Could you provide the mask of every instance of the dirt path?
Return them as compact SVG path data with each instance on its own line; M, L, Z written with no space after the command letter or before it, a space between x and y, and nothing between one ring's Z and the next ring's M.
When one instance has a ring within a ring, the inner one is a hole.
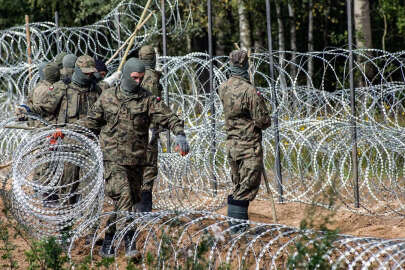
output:
M342 210L338 210L332 219L331 229L338 228L340 233L357 236L387 238L405 238L405 217L394 217L392 216L382 217L359 215L343 209ZM298 203L287 203L283 204L276 204L276 209L278 217L278 223L298 228L302 219L304 219L309 205ZM250 219L257 222L270 223L274 223L273 221L270 202L266 201L261 201L255 200L250 204L249 211L249 215ZM321 207L317 207L317 217L327 215L330 211ZM226 215L226 207L222 208L217 213Z

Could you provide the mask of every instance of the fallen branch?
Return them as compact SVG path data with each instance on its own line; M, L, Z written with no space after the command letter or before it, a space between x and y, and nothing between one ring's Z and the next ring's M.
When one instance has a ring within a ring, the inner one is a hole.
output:
M141 16L136 27L134 31L131 35L117 51L113 54L107 62L106 60L106 65L110 64L111 62L120 52L127 44L129 42L128 46L122 59L119 67L118 70L122 70L122 68L125 62L128 55L129 51L133 44L137 33L150 18L154 13L154 12L151 13L144 19L146 12L151 3L152 0L149 0L145 6Z

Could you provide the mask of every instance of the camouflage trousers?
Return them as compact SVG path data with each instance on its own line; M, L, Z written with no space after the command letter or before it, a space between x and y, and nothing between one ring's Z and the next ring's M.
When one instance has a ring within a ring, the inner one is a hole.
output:
M242 158L238 153L243 152L247 149L245 149L242 151L238 151L238 149L228 149L228 159L231 171L231 177L233 184L233 191L232 195L234 200L245 200L252 201L256 196L258 192L260 186L262 173L262 163L263 155L260 146L258 151L251 150L249 154Z
M127 165L120 165L110 161L104 161L104 176L106 184L105 190L105 194L113 200L114 212L121 211L134 211L135 204L139 202L141 198L140 197L141 189L143 178L143 171L144 167L136 165L129 166ZM110 216L107 222L108 230L106 231L113 234L116 230L122 230L127 224L127 220L123 219L120 214Z
M43 164L34 169L33 175L34 181L44 186L46 186L49 188L43 190L42 196L45 202L57 202L67 205L76 203L79 198L79 194L75 194L79 186L80 172L80 167L77 166L70 163L63 165L63 171L59 181L51 186L49 186L52 179L55 176L57 164L47 163L48 164ZM63 186L59 190L55 190L55 185L59 186ZM40 190L35 189L36 193Z
M147 164L144 169L142 191L148 191L152 192L155 179L157 178L158 172L157 164L158 154L158 140L155 140L155 142L151 144L148 144L146 154L146 160Z
M80 181L81 172L80 167L77 166L71 163L65 163L61 180L60 185L67 186L62 188L59 196L60 196L59 200L63 200L67 202L64 203L72 204L76 203L79 199L79 195L77 194L76 193L80 184L79 179Z

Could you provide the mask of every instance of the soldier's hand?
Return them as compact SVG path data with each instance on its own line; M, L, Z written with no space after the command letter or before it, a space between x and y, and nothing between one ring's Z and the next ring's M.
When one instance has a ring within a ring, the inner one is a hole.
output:
M178 135L177 135L175 139L176 143L177 146L176 146L175 150L180 152L181 155L184 156L188 154L189 152L189 145L187 141L187 139L185 135L180 134Z
M122 72L118 70L118 71L115 72L111 75L103 80L103 81L107 83L108 85L113 86L115 82L116 82L120 79Z
M57 143L58 141L58 139L63 139L65 135L63 133L60 129L57 128L55 132L50 136L49 137L50 141L48 142L53 145Z
M30 110L28 106L24 105L20 105L15 108L15 115L18 119L18 121L24 121L28 120L27 114Z

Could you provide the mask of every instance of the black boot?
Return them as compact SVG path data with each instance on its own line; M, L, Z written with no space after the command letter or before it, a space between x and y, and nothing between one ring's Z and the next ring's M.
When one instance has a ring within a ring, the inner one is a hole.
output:
M106 233L103 241L102 246L100 250L99 255L104 258L111 258L115 256L114 249L114 248L112 245L114 234L112 233Z
M237 219L244 220L248 220L248 213L249 201L247 200L237 200L233 199L232 195L228 195L228 208L227 215L230 217ZM231 226L231 233L235 234L240 233L244 231L248 228L248 224L242 224L245 222L241 221L229 221L229 226Z
M136 208L137 212L151 212L152 210L152 192L150 191L142 191L141 196L141 200L140 202L136 204Z
M136 239L134 238L134 234L135 234L134 230L131 230L127 232L128 233L124 236L125 248L125 256L128 258L134 258L140 255L140 253L136 248Z

